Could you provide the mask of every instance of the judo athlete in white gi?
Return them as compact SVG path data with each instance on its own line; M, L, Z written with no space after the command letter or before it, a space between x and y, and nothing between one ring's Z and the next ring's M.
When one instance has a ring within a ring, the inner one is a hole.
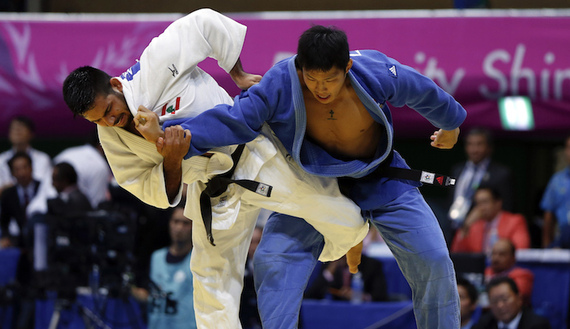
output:
M237 146L214 148L205 156L201 155L183 160L190 144L190 136L184 134L180 127L168 128L158 142L160 147L144 139L135 126L146 127L151 124L138 119L167 121L176 118L192 117L217 104L232 104L232 100L212 77L196 66L207 57L212 57L237 81L251 85L257 77L242 72L239 58L245 35L246 27L212 10L202 9L174 22L158 37L153 39L136 64L118 78L112 78L102 71L89 67L78 68L67 77L63 87L64 99L73 112L97 124L101 143L116 180L124 188L146 203L161 208L173 207L180 201L184 182L188 184L185 216L194 220L193 240L194 246L191 263L194 280L194 303L198 328L240 328L238 313L247 251L260 207L305 219L325 237L320 259L324 261L339 258L363 239L369 227L361 218L359 208L340 194L336 179L313 176L306 173L281 151L281 146L270 130L247 144L234 172L233 179L248 179L270 184L273 188L270 198L230 183L225 193L211 199L213 216L212 231L216 246L211 245L201 218L199 197L209 179L230 169L233 164L231 155ZM157 114L149 116L145 108Z
M234 105L221 104L183 122L168 121L165 125L180 124L192 133L189 157L215 147L243 143L255 138L265 124L269 124L295 161L307 172L326 177L338 177L344 192L359 205L365 215L379 230L396 259L412 289L417 326L422 329L459 329L459 302L453 266L439 223L417 188L421 182L448 185L446 176L418 173L417 177L407 177L411 171L404 160L393 148L394 133L389 105L399 107L408 105L439 129L430 137L432 146L439 148L452 148L457 141L460 125L466 117L466 111L447 93L427 77L375 50L363 50L350 52L346 35L342 31L315 25L300 36L297 55L279 62L266 72L262 80L234 99ZM293 281L310 273L318 254L311 253L310 246L318 241L308 229L297 230L294 222L286 226L275 222L276 214L272 214L264 229L264 238L277 236L279 243L270 238L260 242L254 257L254 273L260 314L264 329L296 328L295 323L302 297L296 290L283 289L274 284L285 280ZM216 126L215 134L206 128Z

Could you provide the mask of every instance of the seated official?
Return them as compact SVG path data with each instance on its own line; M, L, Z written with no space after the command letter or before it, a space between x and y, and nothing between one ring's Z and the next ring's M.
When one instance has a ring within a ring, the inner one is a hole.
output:
M534 280L534 274L530 270L516 266L515 249L514 245L507 239L499 239L493 247L491 257L491 263L485 270L485 281L488 282L492 279L499 276L507 276L514 280L516 283L525 306L530 306Z
M519 214L513 214L502 210L503 201L500 195L496 189L482 186L475 191L474 201L475 205L468 215L461 228L457 231L452 243L451 252L463 252L484 253L489 256L491 253L492 247L499 238L505 238L510 240L515 245L516 249L530 248L530 237L525 218Z
M549 321L545 318L538 315L529 308L523 307L523 302L518 290L516 283L509 277L502 276L492 279L487 286L487 290L489 301L490 311L483 315L479 321L471 329L551 329Z
M478 296L478 292L476 287L468 280L462 277L457 277L457 283L458 291L460 299L460 315L461 317L460 322L461 326L460 329L471 329L473 325L479 318L474 314L477 308Z

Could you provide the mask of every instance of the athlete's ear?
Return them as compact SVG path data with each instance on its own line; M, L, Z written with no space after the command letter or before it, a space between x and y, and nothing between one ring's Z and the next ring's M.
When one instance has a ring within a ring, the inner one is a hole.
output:
M350 57L347 65L347 66L345 70L345 74L347 74L350 69L351 68L353 64L353 61Z
M117 91L122 93L122 88L123 90L122 84L118 78L114 77L110 79L110 83L113 89Z

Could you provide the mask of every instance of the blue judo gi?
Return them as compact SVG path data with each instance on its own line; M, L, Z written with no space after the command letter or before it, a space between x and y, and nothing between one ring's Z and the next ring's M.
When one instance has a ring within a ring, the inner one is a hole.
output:
M234 105L219 105L193 118L169 121L167 125L179 124L192 132L192 141L187 157L201 154L214 147L244 143L254 139L259 133L263 124L267 122L293 158L303 169L312 174L333 177L350 177L347 194L362 210L363 218L370 220L379 230L395 257L412 289L416 321L420 329L459 328L459 302L453 266L438 221L418 190L420 183L370 174L385 161L394 167L409 168L403 159L393 148L393 131L391 114L387 102L397 107L406 105L415 110L435 126L445 130L454 130L464 121L467 112L453 98L430 79L377 51L371 50L352 51L353 66L347 74L352 86L371 116L385 128L376 157L371 160L341 160L335 158L305 137L306 115L302 91L295 64L295 56L278 63L267 72L261 82L235 98ZM323 237L304 221L274 213L269 219L255 255L254 266L258 303L264 328L296 328L303 292L323 245Z

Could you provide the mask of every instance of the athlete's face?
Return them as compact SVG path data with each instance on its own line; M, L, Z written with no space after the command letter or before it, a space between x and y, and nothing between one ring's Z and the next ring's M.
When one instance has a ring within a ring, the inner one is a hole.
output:
M352 60L350 60L348 65L344 70L337 67L334 67L328 71L314 70L307 70L303 68L302 73L303 79L307 88L320 103L325 104L330 104L336 100L345 85L346 75L352 65Z
M101 126L112 127L125 127L132 123L133 116L128 107L122 92L122 86L117 79L114 78L110 81L113 87L113 91L107 95L101 94L96 96L92 108L84 113L84 118Z

